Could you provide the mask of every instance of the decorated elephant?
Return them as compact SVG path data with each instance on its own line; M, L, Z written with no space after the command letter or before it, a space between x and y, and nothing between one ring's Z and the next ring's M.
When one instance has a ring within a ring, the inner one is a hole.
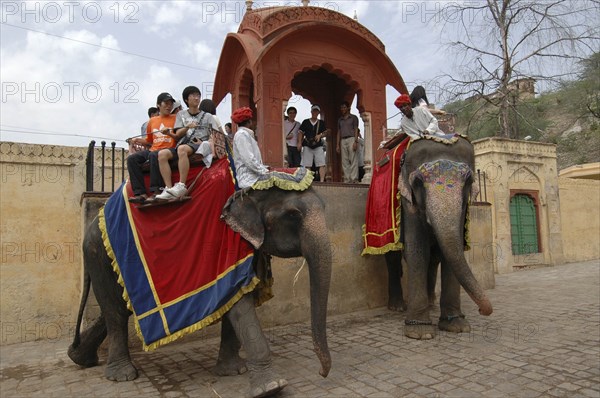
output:
M388 273L388 309L401 312L406 311L407 305L404 298L401 280L403 275L402 258L400 203L398 197L398 190L402 156L410 141L406 134L398 134L392 138L381 147L387 150L375 166L367 200L365 223L363 227L363 237L364 247L361 255L384 255ZM437 263L432 265L431 269L428 275L428 295L431 303L435 302L435 287L437 271Z
M408 306L405 324L405 336L417 339L430 339L434 337L435 331L429 315L432 287L438 262L441 262L441 288L439 329L457 333L470 332L470 326L461 310L460 291L461 285L479 308L480 315L492 314L492 306L470 269L464 256L465 242L465 224L473 180L474 160L474 150L470 142L463 137L455 136L448 143L439 138L424 139L413 141L406 152L400 173L399 188L401 195L401 213L403 244L403 257L407 264L408 282Z
M312 188L301 191L285 191L274 187L264 191L248 189L236 192L227 202L220 216L256 248L279 257L305 257L309 268L310 278L311 312L312 333L315 351L321 364L320 374L326 378L332 365L326 337L326 313L331 274L331 254L322 201ZM74 340L68 351L68 355L75 363L85 367L98 365L97 349L108 336L108 356L105 373L108 380L120 381L133 380L139 375L131 361L128 346L128 320L131 312L123 298L124 290L110 264L113 260L105 248L101 217L96 217L86 230L83 242L84 264L84 287ZM222 317L221 344L215 372L220 375L234 375L249 370L250 396L266 396L280 390L288 383L276 374L271 365L271 354L256 314L252 292L242 295ZM79 332L90 284L93 289L102 314L84 332ZM246 364L239 356L240 346L244 346L247 356Z

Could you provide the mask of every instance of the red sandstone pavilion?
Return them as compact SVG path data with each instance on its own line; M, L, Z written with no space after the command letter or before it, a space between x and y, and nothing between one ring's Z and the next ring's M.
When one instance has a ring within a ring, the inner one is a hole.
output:
M366 179L370 181L370 168L382 136L381 132L386 120L386 85L390 85L400 93L407 93L407 89L398 71L385 52L385 46L376 36L357 21L338 12L323 8L308 6L309 1L303 1L304 6L294 7L272 7L252 10L252 1L246 1L247 9L237 33L228 33L224 43L215 80L213 99L218 105L229 92L232 100L232 110L245 105L252 108L256 117L259 145L265 162L271 166L283 167L285 144L283 130L283 116L292 92L320 105L321 115L332 129L332 135L327 138L329 143L337 141L336 122L340 115L339 106L345 100L351 104L356 94L358 112L364 123ZM341 181L341 161L335 150L329 150L328 155L327 174L332 181Z

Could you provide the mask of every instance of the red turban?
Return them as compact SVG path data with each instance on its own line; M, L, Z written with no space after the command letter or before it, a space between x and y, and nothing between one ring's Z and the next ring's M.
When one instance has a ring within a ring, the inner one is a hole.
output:
M239 124L247 120L252 119L253 115L253 114L252 110L248 107L243 107L234 111L231 117L232 121L237 124Z
M394 105L398 108L400 108L405 105L411 105L412 102L408 94L402 94L395 100Z

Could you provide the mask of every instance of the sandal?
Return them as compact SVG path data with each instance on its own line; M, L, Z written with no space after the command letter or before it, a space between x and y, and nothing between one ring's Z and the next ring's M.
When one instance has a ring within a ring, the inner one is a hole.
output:
M137 195L132 197L131 197L127 200L131 203L136 203L140 204L145 203L147 199L146 195Z

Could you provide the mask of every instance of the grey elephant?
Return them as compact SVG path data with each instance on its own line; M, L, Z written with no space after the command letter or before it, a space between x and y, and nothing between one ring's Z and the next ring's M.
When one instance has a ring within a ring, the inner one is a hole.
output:
M464 227L473 179L474 161L474 148L467 139L459 136L456 142L450 145L430 139L415 140L406 152L401 171L400 180L402 233L404 241L403 256L407 264L408 282L408 306L405 324L405 335L410 338L421 339L431 339L436 334L429 314L437 264L441 261L441 288L439 329L457 333L470 332L470 326L461 310L460 285L478 306L481 315L492 314L492 306L467 264L464 254L465 231Z
M267 253L281 257L305 257L309 268L310 278L312 336L316 353L321 365L320 374L326 378L331 367L331 359L326 338L326 319L328 295L331 276L331 255L329 239L325 222L323 202L312 188L299 192L273 188L263 191L244 190L233 195L224 207L221 217L253 245ZM109 380L120 381L133 380L139 375L131 360L128 347L128 319L131 314L123 298L123 289L111 267L111 261L104 247L97 217L86 229L83 243L84 263L84 287L74 340L68 351L69 356L76 364L86 367L98 365L97 349L108 336L108 357L104 374ZM222 317L220 348L215 372L220 375L235 375L249 370L250 396L256 397L270 395L282 389L288 383L276 374L271 365L271 353L257 317L252 294L246 294ZM93 289L102 314L85 331L79 332L90 284ZM243 345L247 354L246 364L239 356L239 350Z

